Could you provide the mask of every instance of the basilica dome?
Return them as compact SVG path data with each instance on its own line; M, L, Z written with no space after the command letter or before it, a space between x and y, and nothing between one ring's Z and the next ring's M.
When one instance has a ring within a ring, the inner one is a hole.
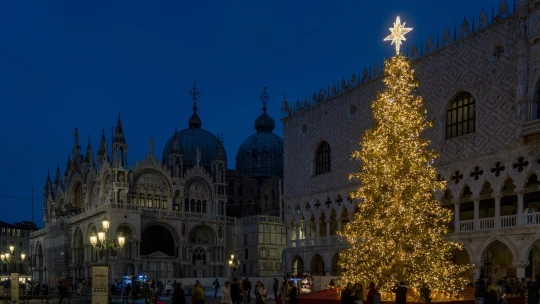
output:
M217 159L225 161L227 159L225 150L220 140L213 134L201 128L202 122L196 112L197 108L195 104L193 110L193 115L189 118L188 128L177 132L168 140L164 148L162 156L163 162L166 162L175 149L174 144L176 138L178 145L176 153L183 155L183 166L193 166L197 164L197 149L200 154L199 166L211 166L212 161Z
M275 123L273 118L266 113L266 105L263 108L263 114L258 117L254 122L254 126L257 132L244 140L239 149L236 158L236 170L244 173L251 178L258 179L271 177L282 178L283 174L283 156L284 150L282 138L274 133Z

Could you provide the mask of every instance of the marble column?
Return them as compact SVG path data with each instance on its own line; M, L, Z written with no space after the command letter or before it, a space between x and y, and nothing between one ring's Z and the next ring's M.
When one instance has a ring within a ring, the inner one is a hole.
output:
M459 201L455 201L454 204L454 230L455 232L459 232L460 230L460 205Z
M494 228L497 229L501 227L500 205L501 198L502 196L501 192L493 192L492 196L494 197L495 201L495 219Z
M474 261L473 263L472 261L473 267L473 282L477 282L475 281L480 278L481 274L481 270L483 266L483 261Z
M518 200L516 218L516 226L522 226L523 224L523 205L525 189L516 189L515 193L516 192Z
M513 263L512 261L514 267L516 267L516 278L520 279L525 277L525 272L527 265L528 267L529 262L527 261L514 260Z
M473 197L474 209L474 216L473 227L473 231L475 231L479 230L480 226L479 225L479 204L480 200L479 196L475 196Z
M326 218L326 243L329 244L330 244L330 224L331 218L332 217L328 216Z
M315 223L316 233L316 237L315 235L316 241L316 245L320 245L320 221L318 218Z

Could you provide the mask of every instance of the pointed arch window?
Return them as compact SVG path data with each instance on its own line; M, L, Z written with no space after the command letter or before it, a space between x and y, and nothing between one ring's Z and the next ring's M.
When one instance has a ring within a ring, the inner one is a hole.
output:
M483 255L482 259L483 261L483 265L481 269L481 277L484 278L491 278L492 276L492 258L493 256L491 250L486 250Z
M323 174L326 173L330 172L331 168L331 150L329 144L325 141L318 146L316 153L315 164L315 175Z
M446 119L446 139L449 139L461 136L475 132L476 124L476 118L475 99L469 92L462 92L454 98L454 99L450 104L447 110Z

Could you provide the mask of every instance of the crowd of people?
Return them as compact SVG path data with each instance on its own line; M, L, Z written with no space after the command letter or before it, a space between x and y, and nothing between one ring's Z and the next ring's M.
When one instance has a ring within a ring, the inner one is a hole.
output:
M521 278L521 280L512 278L508 280L504 277L496 282L490 279L486 280L479 278L474 284L474 296L477 304L497 304L506 303L506 295L522 296L526 296L528 304L538 304L539 299L540 277L537 276L533 279L529 279Z

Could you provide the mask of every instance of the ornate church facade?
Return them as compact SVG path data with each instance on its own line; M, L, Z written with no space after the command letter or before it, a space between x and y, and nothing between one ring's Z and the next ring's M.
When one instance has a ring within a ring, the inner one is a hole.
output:
M262 276L281 272L281 252L285 245L285 229L280 216L279 194L283 168L283 140L273 133L274 121L266 112L267 94L263 93L263 113L255 122L256 133L248 137L249 149L240 147L235 170L228 170L226 152L220 139L202 128L202 122L197 112L196 102L199 94L195 85L191 93L195 104L186 129L174 132L164 147L160 162L154 151L154 145L151 139L149 154L128 169L128 146L119 115L112 144L112 152L109 157L107 141L103 132L96 159L89 141L85 154L80 149L77 128L74 133L74 145L63 176L58 165L54 180L47 176L44 191L45 228L31 234L29 256L32 277L42 282L55 280L64 275L79 278L91 277L92 265L102 265L108 261L112 279L119 279L126 275L146 275L149 279L222 277L229 275L229 256L234 253L241 260L241 267L237 271L238 275ZM127 238L122 250L94 251L89 238L101 230L101 220L106 217L110 222L108 237L113 238L120 233ZM251 139L272 138L271 142ZM247 211L235 214L237 209Z
M484 11L472 22L465 20L452 30L446 29L441 40L429 38L425 45L413 46L405 53L411 58L419 85L418 90L426 105L428 119L433 120L433 127L425 133L440 156L435 162L439 178L447 182L446 191L436 194L442 205L453 211L454 217L448 238L461 242L464 250L455 253L455 262L475 265L469 272L470 278L532 277L540 274L540 10L540 0L521 0L512 7L502 0L489 17ZM371 70L364 69L359 78L354 74L349 79L313 94L312 98L292 104L284 100L282 106L282 120L284 124L285 156L284 176L285 224L287 228L287 247L284 254L285 271L291 273L310 273L314 275L340 275L338 264L339 252L347 246L336 233L352 219L358 202L350 197L360 181L348 180L350 173L361 171L361 164L350 159L353 151L359 150L363 132L372 126L373 120L370 105L384 88L379 66L375 64Z

